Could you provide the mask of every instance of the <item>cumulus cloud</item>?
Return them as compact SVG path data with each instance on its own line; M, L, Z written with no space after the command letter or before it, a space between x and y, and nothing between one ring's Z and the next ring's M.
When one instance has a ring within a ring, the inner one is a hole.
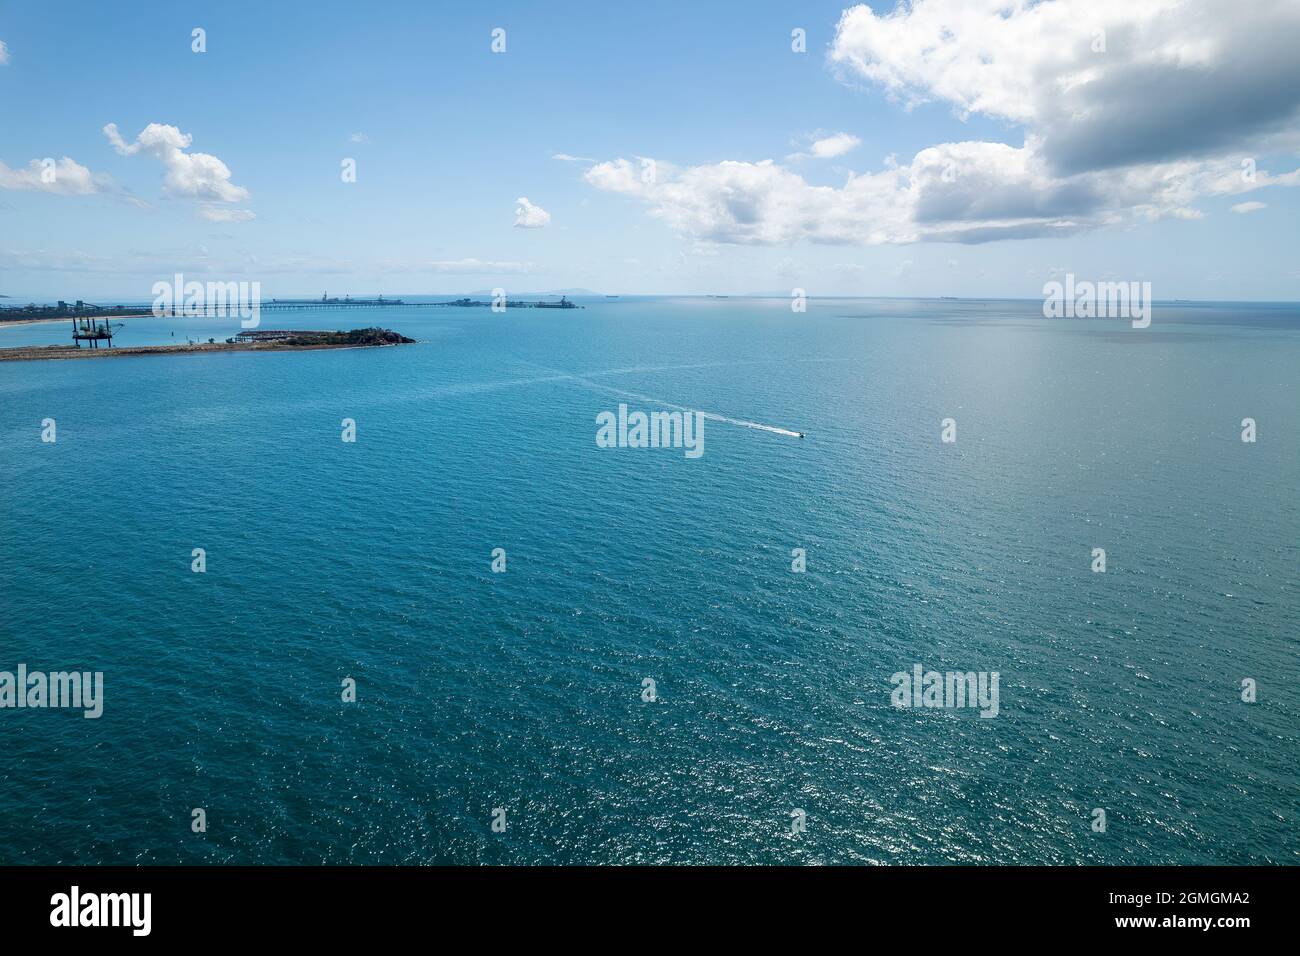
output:
M819 159L835 158L846 154L857 148L861 143L860 138L851 134L842 132L831 135L814 138L806 152L792 154L788 159L795 160L808 158Z
M362 132L354 132L350 134L349 139L352 143L364 144L369 142L368 135Z
M1201 216L1191 205L1198 197L1243 193L1269 185L1298 183L1300 170L1277 176L1261 170L1249 181L1234 160L1168 163L1059 177L1032 147L975 141L944 144L919 151L910 162L863 174L850 173L841 186L814 185L793 171L770 160L746 162L731 161L681 168L662 161L655 164L656 176L647 179L625 158L594 165L583 177L592 187L636 198L673 229L697 240L748 245L777 245L801 242L872 245L924 241L979 243L1003 239L1063 236L1109 224Z
M1300 59L1294 52L1300 33L1300 4L1287 0L1089 0L1049 0L1034 4L1008 0L919 0L882 15L861 4L842 13L829 56L843 75L877 85L909 106L931 101L947 102L963 117L976 113L1017 123L1041 141L1040 152L1058 174L1215 154L1246 140L1289 130L1300 115Z
M1246 214L1267 208L1267 204L1262 202L1254 201L1247 201L1231 206L1231 211L1240 214Z
M785 244L805 239L822 242L906 241L894 228L904 219L896 174L891 172L874 176L851 177L842 189L811 185L797 174L767 159L758 163L730 161L681 169L663 161L653 164L654 177L644 176L627 159L618 159L591 167L585 174L586 182L599 189L632 196L649 204L652 213L678 231L702 240L755 245Z
M833 158L846 154L859 146L861 141L857 136L846 133L839 133L831 136L815 140L812 144L810 151L815 158Z
M124 141L115 123L108 123L102 131L120 155L129 156L141 153L152 156L161 162L164 169L163 190L166 195L209 202L240 203L251 197L248 190L231 182L231 171L221 160L210 154L186 151L192 143L192 136L183 133L175 126L150 123L130 145Z
M969 243L1042 236L1063 236L1116 223L1201 218L1198 199L1300 184L1300 169L1278 175L1256 169L1253 157L1300 148L1300 59L1292 53L1300 39L1300 5L1291 0L1266 0L1242 5L1223 0L916 0L879 15L867 6L852 7L841 16L828 57L843 78L883 90L906 108L927 102L947 102L962 119L977 113L1021 128L1012 142L953 141L922 149L905 165L890 155L879 172L850 173L840 186L818 185L773 160L723 162L680 168L662 161L616 159L591 165L583 178L594 188L633 197L674 229L696 240L764 245L800 242L873 244L942 241ZM848 133L817 139L808 150L789 159L841 155L858 144Z
M56 162L52 159L32 159L26 168L12 169L0 161L0 189L31 190L63 195L87 195L112 191L111 179L107 175L94 173L86 167L65 156Z
M825 137L819 134L812 137L807 152L793 152L785 158L793 163L808 159L833 159L837 156L844 156L847 152L852 152L862 145L862 140L851 133L836 133Z
M525 197L520 197L516 200L517 206L515 213L516 217L514 224L516 228L541 228L547 225L551 218L549 212L532 203Z
M584 172L584 180L599 189L607 191L636 195L646 191L641 187L648 187L654 183L658 175L658 163L654 160L644 157L635 157L635 164L627 159L621 158L608 162L596 163ZM664 172L671 172L671 167L664 163Z

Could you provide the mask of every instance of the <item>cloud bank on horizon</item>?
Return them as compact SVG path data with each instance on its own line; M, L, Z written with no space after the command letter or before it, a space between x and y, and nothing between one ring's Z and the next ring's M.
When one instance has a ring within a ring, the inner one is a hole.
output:
M1254 156L1300 148L1300 58L1293 52L1300 33L1300 5L1291 0L1049 0L1033 4L1019 0L917 0L883 15L862 4L843 11L828 53L829 66L843 82L882 92L907 110L931 102L947 104L963 120L977 114L1020 128L1020 143L977 141L939 143L920 151L905 165L888 158L882 171L849 174L841 187L818 186L774 160L733 160L683 167L657 159L653 176L642 175L648 160L615 159L592 164L583 175L591 187L635 198L678 233L703 241L748 245L812 243L875 245L938 241L967 243L1068 235L1126 221L1201 217L1196 200L1300 182L1300 169L1276 175L1255 168ZM811 156L839 156L856 145L850 133L813 143Z

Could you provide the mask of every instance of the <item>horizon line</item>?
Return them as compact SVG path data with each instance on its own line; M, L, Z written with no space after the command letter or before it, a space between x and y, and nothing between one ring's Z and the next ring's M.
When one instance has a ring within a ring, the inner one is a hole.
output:
M772 292L727 293L707 292L672 292L662 293L628 292L603 293L591 291L580 292L562 291L536 291L507 292L508 296L527 296L591 298L719 298L742 299L789 299L791 294ZM810 300L954 301L959 302L1041 302L1041 297L994 295L985 296L941 295L867 295L845 294L814 295L805 293L804 298ZM1152 303L1197 304L1243 304L1294 305L1300 308L1300 300L1278 299L1212 299L1172 297L1151 299ZM491 294L490 290L463 290L452 292L361 293L342 295L354 298L368 298L380 295L390 299L398 299L407 296L426 298L463 295ZM84 295L72 299L28 297L0 293L0 299L7 299L15 305L0 308L21 307L16 303L33 304L56 303L60 301L91 301ZM111 296L96 296L106 301L90 303L102 306L111 299L116 304L132 305L151 302L148 298L134 299ZM296 299L315 300L315 295L283 293L266 299Z

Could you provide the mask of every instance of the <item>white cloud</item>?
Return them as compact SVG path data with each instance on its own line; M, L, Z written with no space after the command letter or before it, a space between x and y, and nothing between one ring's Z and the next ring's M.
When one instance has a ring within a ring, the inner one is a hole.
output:
M542 228L550 222L550 215L547 211L532 203L525 197L520 197L516 200L517 206L515 212L516 216L514 226L520 228Z
M674 230L696 240L751 245L777 245L801 242L869 245L931 241L978 243L1001 239L1067 235L1116 222L1199 217L1191 203L1199 196L1240 193L1270 185L1298 183L1300 170L1276 177L1260 169L1252 183L1245 180L1236 161L1187 161L1059 177L1032 147L973 141L943 144L920 151L910 163L863 174L849 174L842 186L812 185L797 173L770 160L758 162L727 161L683 169L658 161L654 178L648 182L627 159L598 163L584 177L595 188L634 197Z
M810 147L809 152L813 158L833 158L841 156L857 148L861 143L860 137L846 133L838 133L830 136L814 140Z
M976 113L1019 124L1041 142L1040 152L1060 173L1221 153L1248 138L1273 134L1293 125L1300 110L1300 58L1293 53L1300 34L1300 4L1287 0L1053 0L1032 4L1010 0L917 0L880 16L863 4L843 11L829 57L846 78L865 80L910 106L931 101L947 102L963 117Z
M199 216L209 221L221 223L233 223L250 221L256 218L255 212L245 209L234 209L218 206L205 205L199 209Z
M553 159L566 162L585 163L593 163L596 161L591 158L571 155L566 153L558 153L553 155Z
M641 181L630 162L622 158L607 162L601 162L594 165L584 173L584 179L591 185L601 190L635 195L641 193Z
M851 134L842 132L829 135L815 134L809 138L810 142L807 151L792 153L785 158L790 162L797 162L808 159L825 159L834 158L847 154L862 144L860 138Z
M112 183L107 175L93 173L86 167L65 156L57 161L32 159L26 168L12 169L0 161L0 189L33 190L62 195L87 195L112 191Z
M5 65L9 63L10 58L7 46L4 41L0 41L0 65Z
M246 201L250 196L249 190L231 183L231 171L221 160L210 154L185 152L193 139L174 126L151 123L139 135L134 143L128 145L120 135L116 124L110 122L102 130L119 154L127 156L142 153L156 157L164 166L163 191L169 196L212 202L236 203Z
M355 132L349 135L350 142L362 144L368 143L369 141L367 134L360 132Z
M652 213L674 229L700 240L757 245L786 244L805 239L823 242L884 242L910 239L897 234L895 227L905 218L899 204L898 186L894 172L875 177L851 177L843 189L810 185L799 175L768 160L756 163L731 161L680 169L666 162L655 163L656 175L649 182L625 158L593 166L585 175L587 182L599 189L633 196L649 204Z
M1231 206L1231 211L1240 214L1246 214L1267 208L1267 204L1262 202L1254 201L1247 201Z
M596 189L635 197L672 228L698 241L772 245L800 242L872 244L947 241L970 243L1037 236L1062 236L1111 224L1201 217L1197 199L1300 184L1300 171L1246 176L1242 160L1300 148L1300 6L1293 0L1049 0L913 0L880 15L863 5L843 11L829 59L843 77L879 87L907 107L930 101L948 102L963 119L975 112L1022 128L1010 143L971 141L941 143L920 151L904 166L892 154L879 172L850 173L841 186L820 186L772 160L720 162L685 168L642 160L617 159L590 166L584 179ZM789 159L841 155L857 144L849 134L835 134Z

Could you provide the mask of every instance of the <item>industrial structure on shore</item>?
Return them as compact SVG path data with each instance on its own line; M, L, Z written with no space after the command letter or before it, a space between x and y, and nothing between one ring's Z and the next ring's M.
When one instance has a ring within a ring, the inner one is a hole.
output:
M107 341L107 347L112 348L113 326L106 317L102 322L95 318L87 318L79 319L73 318L73 340L77 348L81 348L81 341L87 341L90 348L97 348L100 341ZM116 323L117 327L121 327L122 323Z
M0 306L0 323L9 322L73 319L75 341L90 341L93 348L100 340L107 340L111 346L112 326L107 319L128 317L217 318L228 317L226 310L207 307L203 305L160 308L156 305L123 305L103 306L77 300L73 304L60 299L55 305ZM329 297L326 292L320 299L273 299L255 306L260 311L299 311L325 309L449 306L451 307L526 308L570 310L585 308L561 296L558 302L541 300L483 300L466 297L446 302L407 302L399 298L386 298L382 294L375 298Z
M353 299L349 296L329 298L326 291L319 300L313 299L272 299L268 305L282 307L378 307L407 305L402 299L385 298L381 293L376 299ZM269 307L264 304L262 308Z
M455 300L436 304L441 306L466 307L515 308L566 309L579 309L585 307L577 305L562 295L559 302L546 302L541 300L534 302L519 300L499 300L487 301L465 297Z
M77 300L74 304L59 300L56 305L38 305L33 303L23 306L0 306L0 323L7 321L21 321L92 317L100 318L112 317L142 316L151 314L149 306L101 306Z

